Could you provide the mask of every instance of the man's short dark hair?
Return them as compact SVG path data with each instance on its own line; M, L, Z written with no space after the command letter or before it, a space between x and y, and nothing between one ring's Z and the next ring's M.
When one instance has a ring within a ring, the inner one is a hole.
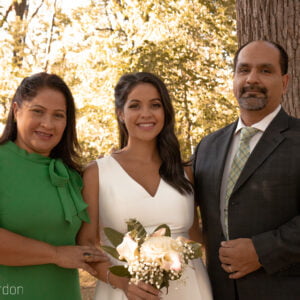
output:
M234 73L236 70L236 68L239 54L242 49L251 43L256 41L260 41L268 43L272 45L277 49L279 50L280 58L280 66L282 75L283 75L287 74L288 70L288 56L285 50L282 46L275 42L266 40L253 40L255 41L250 41L240 47L235 54L234 59L234 65L233 63Z

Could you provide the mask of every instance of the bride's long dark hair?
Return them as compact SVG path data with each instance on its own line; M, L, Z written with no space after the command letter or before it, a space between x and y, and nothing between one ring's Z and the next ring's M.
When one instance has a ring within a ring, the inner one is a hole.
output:
M181 158L179 142L175 134L174 125L175 122L174 111L168 91L162 80L152 73L144 72L136 72L138 73L124 74L119 80L115 88L115 102L116 114L121 111L123 111L125 103L129 94L133 88L142 83L148 83L154 86L160 94L161 100L164 110L165 119L163 128L157 138L157 142L158 152L162 161L159 171L160 176L169 184L172 186L182 194L192 192L192 186L185 176L184 171L184 164ZM128 132L126 126L117 118L118 122L120 143L120 149L126 146L128 142Z

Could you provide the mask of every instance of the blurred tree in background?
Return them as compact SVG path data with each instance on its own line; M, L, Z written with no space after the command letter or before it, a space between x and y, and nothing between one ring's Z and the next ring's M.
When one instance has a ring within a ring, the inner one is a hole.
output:
M68 83L74 95L78 109L78 131L83 150L83 160L88 161L108 152L114 147L118 147L118 135L114 112L113 89L119 77L124 73L140 71L148 71L159 75L168 85L176 111L177 131L185 160L191 155L193 148L201 137L234 120L237 116L236 104L231 93L231 65L233 53L236 48L235 17L235 1L209 0L96 0L77 1L79 5L67 6L65 0L24 0L6 1L0 0L0 38L1 48L0 79L1 123L5 120L8 104L16 87L23 77L39 71L45 71L58 74Z
M300 20L300 0L274 0L266 2L265 0L254 0L250 1L236 0L237 20L237 34L239 45L245 44L247 42L260 39L270 40L278 43L284 47L289 57L289 70L288 72L291 76L287 93L283 97L282 104L286 112L295 117L300 118L300 104L299 100L300 94Z

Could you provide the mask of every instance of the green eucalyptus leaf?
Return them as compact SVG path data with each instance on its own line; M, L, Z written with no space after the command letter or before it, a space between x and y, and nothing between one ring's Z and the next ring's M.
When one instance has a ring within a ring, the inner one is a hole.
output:
M125 223L127 223L128 231L132 232L130 233L131 237L136 240L137 239L139 240L139 244L141 244L144 240L147 234L146 230L145 229L142 224L135 219L128 219L130 220Z
M162 228L165 228L166 230L165 236L166 236L170 237L171 235L171 231L169 226L165 224L161 224L163 225L158 226L154 231L153 233Z
M108 269L115 275L122 277L126 277L130 278L131 276L131 275L128 270L128 269L121 265L116 265L118 266L113 266Z
M119 259L119 255L120 256L116 249L110 246L106 246L104 245L100 247L104 250L104 251L112 256L117 259L121 261L123 261Z
M193 252L194 253L189 255L189 259L193 259L198 258L202 256L201 244L196 242L187 242L188 246L192 248Z
M160 289L161 289L165 287L166 287L167 291L168 294L169 282L169 277L167 272L164 272L163 278L162 279L162 283Z
M124 236L125 235L111 228L107 227L106 227L103 229L105 234L109 240L112 244L112 245L116 247L122 243Z
M152 286L156 288L157 288L156 283L155 285L156 281L160 287L160 289L164 287L165 285L163 283L164 279L165 278L156 276L152 279L154 279L154 284Z

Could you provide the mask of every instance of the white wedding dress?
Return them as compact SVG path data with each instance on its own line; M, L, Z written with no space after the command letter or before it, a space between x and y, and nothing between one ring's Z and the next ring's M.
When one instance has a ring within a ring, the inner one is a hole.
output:
M169 225L173 237L180 236L188 237L188 231L193 222L194 209L193 196L182 195L162 179L156 193L153 197L123 169L119 163L111 156L108 156L97 160L99 172L99 207L101 227L110 227L120 232L126 233L127 229L126 221L131 218L135 218L142 223L145 228L148 232L152 232L157 226L165 223ZM190 266L186 268L182 277L176 281L170 281L170 285L168 293L163 289L164 295L162 299L167 300L212 300L211 288L205 267L200 259L191 260ZM97 281L95 300L126 300L127 298L123 291L119 289L114 289L108 284L102 281ZM110 243L101 231L101 240L103 244L109 245ZM112 264L120 264L120 262L112 258Z

